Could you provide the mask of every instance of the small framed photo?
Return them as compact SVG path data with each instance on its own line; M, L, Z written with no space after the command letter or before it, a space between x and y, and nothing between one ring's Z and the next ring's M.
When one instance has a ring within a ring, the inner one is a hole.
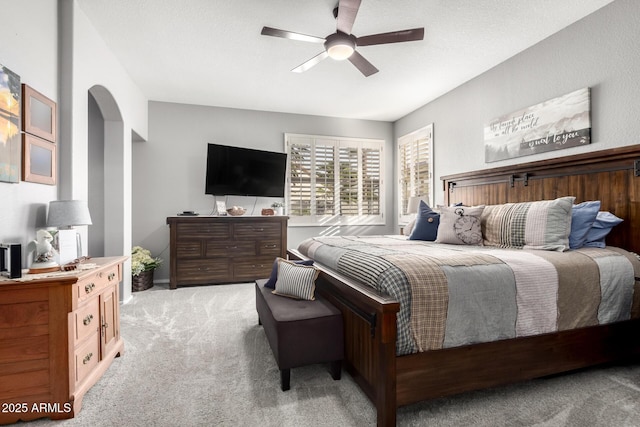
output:
M225 216L227 215L226 204L224 201L216 201L216 203L217 215L221 216Z
M53 143L56 143L56 103L36 90L25 84L22 84L22 97L23 103L22 114L23 128L24 132L37 136Z
M26 133L23 133L23 157L22 178L24 181L51 185L56 185L56 144Z

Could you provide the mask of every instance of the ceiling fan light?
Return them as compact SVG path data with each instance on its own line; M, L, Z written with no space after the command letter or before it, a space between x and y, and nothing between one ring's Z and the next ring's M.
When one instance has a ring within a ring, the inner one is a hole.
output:
M344 60L350 57L355 50L356 44L356 39L353 35L348 35L338 32L327 37L325 44L325 48L329 57L335 60Z
M332 46L327 49L328 54L332 59L337 60L344 60L348 58L352 55L354 51L353 47L345 44L337 44Z

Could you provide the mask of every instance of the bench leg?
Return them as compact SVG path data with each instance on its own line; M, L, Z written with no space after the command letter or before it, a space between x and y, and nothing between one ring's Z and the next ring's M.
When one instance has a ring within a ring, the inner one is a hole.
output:
M335 380L340 380L341 378L342 363L341 359L336 361L332 361L330 366L330 370L332 378Z
M280 369L281 385L281 389L282 391L286 391L290 389L290 369L282 369L281 371Z
M262 322L259 316L258 321L258 325L262 325Z

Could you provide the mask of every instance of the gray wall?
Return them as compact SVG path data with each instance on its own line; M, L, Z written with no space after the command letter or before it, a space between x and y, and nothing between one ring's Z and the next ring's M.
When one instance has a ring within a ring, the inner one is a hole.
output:
M485 73L397 121L394 130L396 138L432 122L434 123L434 150L436 186L436 203L442 203L443 199L439 178L443 175L531 161L640 143L640 49L640 3L636 0L618 0L546 39ZM483 127L492 119L584 87L591 87L592 145L491 163L484 163Z
M57 42L58 24L58 3L48 0L33 0L28 2L6 1L2 3L2 40L0 44L0 63L19 75L22 83L26 83L54 101L58 103L58 46ZM46 226L46 212L49 201L57 199L57 186L46 185L21 181L17 183L0 182L0 243L21 243L23 250L23 268L29 265L25 246L28 242L35 239L36 229Z
M214 197L204 194L207 143L213 143L260 149L269 151L284 152L284 133L295 133L379 139L385 140L384 160L386 165L384 181L386 196L386 226L362 226L342 227L339 232L343 234L388 234L394 232L393 174L394 170L393 124L384 122L277 113L157 102L150 102L149 107L149 135L148 142L133 143L133 191L132 195L133 211L133 244L149 248L154 256L159 256L166 261L156 274L156 280L168 279L169 233L165 218L185 210L194 210L201 214L211 214L214 208ZM249 209L255 204L255 213L259 215L261 208L270 206L274 199L247 197L228 197L227 206L240 205ZM290 227L288 231L288 246L293 247L306 238L320 234L324 227Z

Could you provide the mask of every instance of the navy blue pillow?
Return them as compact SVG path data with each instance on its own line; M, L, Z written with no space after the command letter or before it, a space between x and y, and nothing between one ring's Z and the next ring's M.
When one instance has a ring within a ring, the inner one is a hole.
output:
M278 258L276 258L274 262L271 274L268 280L265 284L264 287L268 288L275 289L275 284L277 280L278 264ZM294 263L309 266L313 265L314 261L310 259L308 260L297 260L293 261Z
M409 240L435 241L437 236L437 232L440 221L440 214L432 210L425 202L421 200L419 206L417 215L414 227L410 236L409 235Z

